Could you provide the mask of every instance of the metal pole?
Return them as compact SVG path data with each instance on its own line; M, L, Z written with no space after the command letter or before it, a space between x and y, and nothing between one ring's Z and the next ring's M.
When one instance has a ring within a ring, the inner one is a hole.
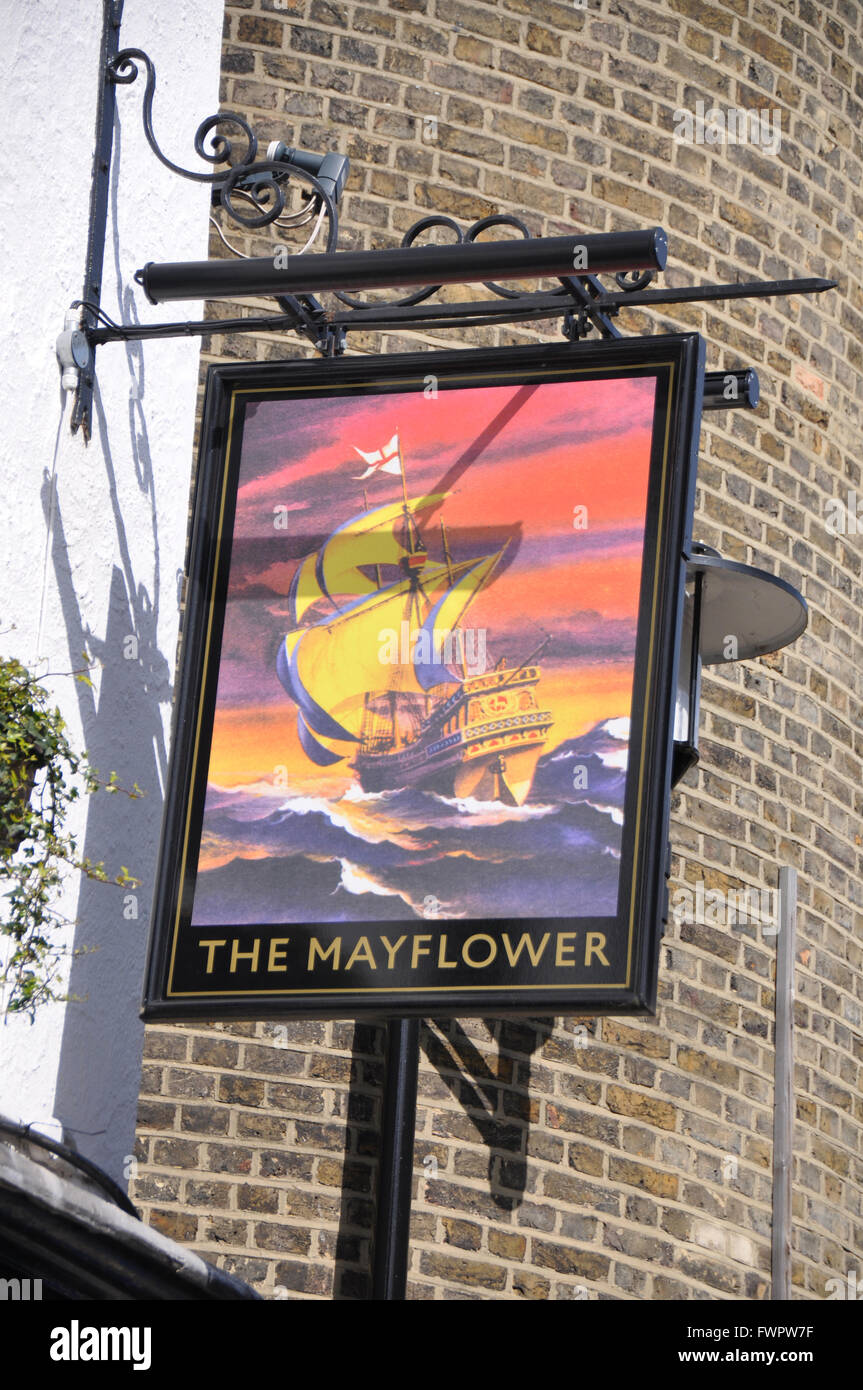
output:
M772 1231L772 1301L787 1301L791 1298L790 1277L791 1175L794 1106L793 1099L793 976L795 953L797 892L797 871L790 867L781 867L779 873L779 928L777 942L775 1030Z
M702 407L703 411L716 410L742 406L752 410L759 404L760 386L757 372L751 368L726 372L705 373Z
M667 256L667 238L662 227L639 231L419 246L373 251L348 251L288 256L285 267L275 267L276 256L231 260L148 264L134 276L152 302L250 294L279 295L325 290L348 290L493 281L573 275L576 260L593 274L622 271L664 269Z
M97 316L89 306L100 305L110 191L110 170L113 147L113 130L116 107L116 87L108 74L108 63L119 51L119 37L124 0L103 0L103 27L100 51L100 84L98 97L85 272L82 297L86 304L82 317L82 326L86 329L97 325ZM81 426L86 441L90 438L95 370L92 351L90 363L79 375L78 390L71 417L71 427L73 434Z
M419 1049L419 1020L415 1018L397 1018L389 1020L387 1027L387 1051L381 1126L381 1143L374 1251L372 1296L374 1300L398 1301L405 1300L408 1264Z

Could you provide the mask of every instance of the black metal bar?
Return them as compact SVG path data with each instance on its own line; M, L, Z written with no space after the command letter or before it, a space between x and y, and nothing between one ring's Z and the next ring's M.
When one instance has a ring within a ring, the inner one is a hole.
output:
M288 316L294 316L296 331L302 333L316 348L325 339L328 327L325 313L321 305L311 296L296 297L291 294L277 297L277 302Z
M700 643L704 578L703 571L697 571L694 582L692 658L690 672L689 699L689 742L694 754L695 762L700 759L699 744L700 699L702 666L700 651Z
M438 305L408 306L383 304L379 307L336 312L327 320L312 317L315 328L322 332L329 326L345 330L425 327L448 328L467 322L477 326L561 316L583 308L580 301L558 294L531 294L515 299L471 301ZM133 341L228 332L264 332L298 328L298 313L281 315L272 314L220 320L212 319L148 325L136 324L99 326L86 329L87 339L94 346L113 341ZM705 288L709 290L722 290L726 297L742 297L741 291L762 294L782 294L816 292L836 286L834 281L800 281L786 282L755 282L755 288L732 285ZM722 390L714 385L710 400L705 402L705 409L719 409L736 403L752 407L758 402L751 383L742 390L742 398L736 402L721 398ZM724 381L728 373L707 374L706 380ZM625 307L629 296L608 296ZM593 300L586 312L601 310L601 302ZM689 300L698 299L698 291L686 291ZM663 291L657 291L654 302L663 302ZM292 296L278 296L279 302L291 302ZM747 372L730 373L743 381ZM312 302L312 296L303 296L307 303ZM720 298L715 292L707 298Z
M108 64L119 50L119 36L124 0L103 0L103 27L100 51L100 88L97 106L94 159L84 283L82 298L86 303L98 306L100 302L110 187L110 167L113 144L113 128L116 102L115 85L108 75ZM71 417L72 433L82 427L85 439L90 439L95 365L91 356L90 364L80 373L78 389ZM96 323L96 315L85 306L82 317L82 328L86 331Z
M94 346L120 341L146 341L178 337L201 336L226 332L261 332L271 328L278 330L294 329L298 327L297 315L291 313L285 314L229 319L211 319L144 325L138 324L101 326L86 330L87 340Z
M521 297L417 306L391 306L334 312L330 321L346 330L396 327L403 329L414 327L450 328L467 323L473 326L487 326L507 322L558 317L581 309L580 302L557 292L546 294L527 294Z
M709 373L705 373L702 407L705 412L742 406L753 410L758 404L760 396L760 385L757 372L751 368L741 370Z
M387 1051L381 1127L381 1144L374 1246L372 1298L381 1301L401 1301L405 1299L407 1281L419 1051L419 1020L415 1018L390 1019L387 1026Z
M837 287L838 281L819 278L803 278L795 280L743 282L652 291L650 290L606 294L594 302L598 309L644 305L698 301L709 301L753 297L765 297L801 293L816 293Z
M588 291L587 285L577 278L570 276L560 276L561 282L563 287L580 306L580 315L590 319L591 323L598 328L604 338L619 338L623 335L612 323L608 314L594 307L595 296ZM570 336L569 324L565 323L564 330Z
M672 789L692 767L696 766L700 759L698 729L700 713L700 695L702 666L699 647L701 623L703 576L700 571L695 574L693 599L692 634L688 680L688 726L685 739L674 742L671 783Z
M518 300L480 301L422 307L384 306L380 308L337 312L327 320L314 320L320 334L328 326L345 330L395 327L406 328L414 326L455 327L464 322L481 325L535 318L558 317L580 306L560 295L537 295ZM129 341L203 335L224 332L263 332L298 328L298 318L294 312L282 315L271 314L232 319L209 319L147 325L134 324L101 326L87 331L88 340L94 345L115 341ZM291 296L279 296L279 302L290 301Z
M668 242L663 228L654 227L645 231L410 247L385 250L288 256L284 268L276 268L276 256L235 260L148 264L135 275L152 303L191 298L210 298L248 294L274 295L325 290L346 290L528 278L557 277L572 273L576 263L588 266L593 274L629 270L665 268Z

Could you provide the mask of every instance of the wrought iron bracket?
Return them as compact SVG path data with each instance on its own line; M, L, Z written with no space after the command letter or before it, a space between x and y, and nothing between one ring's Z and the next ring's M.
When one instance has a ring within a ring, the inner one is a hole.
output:
M216 167L210 171L187 169L174 162L160 149L152 124L157 72L149 56L142 49L118 47L124 0L103 0L103 25L96 137L84 282L81 299L73 301L56 346L64 390L77 390L71 418L72 432L80 429L90 439L96 346L107 339L98 331L114 324L101 310L101 289L108 211L117 86L133 84L143 70L147 73L141 108L145 138L157 159L179 177L213 186L212 199L234 223L248 231L271 227L278 233L312 222L314 241L326 220L325 248L334 251L338 240L338 202L350 168L346 157L334 154L316 155L276 142L268 148L266 159L258 159L258 137L241 115L222 111L201 121L194 135L194 149L199 158ZM327 355L343 350L344 333L321 321L323 309L304 303L305 297L279 299L292 328L304 334ZM288 211L287 194L299 187L305 196L296 211ZM243 150L222 132L227 127L240 132Z
M648 289L657 270L664 269L667 244L663 230L535 239L524 221L507 213L482 218L464 230L452 218L432 213L411 226L396 251L338 252L338 203L348 175L348 159L336 154L315 155L275 141L260 160L256 134L241 115L223 111L201 121L194 135L195 154L213 167L210 171L186 169L165 155L155 137L152 117L157 73L144 50L118 47L123 0L103 0L102 67L84 293L71 307L56 346L66 390L78 385L71 426L90 437L95 349L108 342L232 332L298 332L325 358L343 354L350 331L452 328L562 319L562 334L575 342L595 330L608 339L623 336L614 321L622 308L818 292L835 287L835 280L807 279ZM275 243L273 258L248 258L229 244L217 223L218 234L237 259L143 267L135 276L153 302L176 298L208 298L254 294L274 299L280 314L150 325L114 323L100 305L117 85L133 84L143 71L147 73L141 106L145 137L157 160L180 177L211 186L213 203L244 230L270 229L277 234L312 223L312 234L298 253ZM707 410L758 404L758 377L750 371L708 375L704 404ZM446 283L483 283L490 297L455 303L428 303ZM505 286L500 279L556 279L557 289L527 292ZM397 297L373 300L358 298L355 286L409 289ZM325 309L313 292L329 288L343 308ZM483 235L499 227L518 234L515 239L485 241ZM446 245L419 242L426 233L443 231L451 238ZM327 221L323 254L305 255ZM617 289L609 292L598 276L613 273ZM225 127L239 133L243 148L224 134ZM287 200L300 191L300 206L290 211Z

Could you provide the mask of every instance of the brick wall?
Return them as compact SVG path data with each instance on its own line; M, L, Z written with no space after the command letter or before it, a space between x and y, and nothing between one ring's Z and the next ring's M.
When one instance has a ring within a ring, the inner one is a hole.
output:
M677 790L671 828L674 888L776 887L779 864L799 869L792 1245L794 1298L824 1298L826 1280L863 1265L863 1004L861 532L832 533L827 505L861 483L863 10L856 0L655 0L589 0L585 6L541 0L338 0L250 0L225 6L223 107L246 113L262 137L351 156L341 246L396 245L410 223L434 210L466 223L494 212L516 212L541 234L662 224L670 234L669 284L820 274L839 278L840 290L820 297L738 301L621 316L626 333L698 329L708 341L708 370L756 366L763 390L758 411L708 415L702 433L695 535L730 557L768 568L803 589L811 611L808 632L781 655L704 672L700 765ZM430 1022L423 1027L409 1297L414 1298L762 1299L770 1293L775 938L755 927L696 921L670 921L662 952L657 1019ZM341 1023L148 1027L134 1196L149 1221L278 1297L367 1297L382 1065L380 1030ZM676 141L674 111L697 103L780 112L781 149ZM421 343L523 342L557 333L554 325L449 333L351 336L351 351L403 350ZM308 356L301 341L213 334L203 359ZM270 242L227 234L259 254ZM235 316L243 305L217 304L213 317Z

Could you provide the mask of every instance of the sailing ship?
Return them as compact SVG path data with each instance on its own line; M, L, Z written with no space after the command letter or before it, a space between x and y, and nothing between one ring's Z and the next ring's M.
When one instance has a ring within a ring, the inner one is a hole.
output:
M536 663L548 638L523 662L510 668L504 657L490 670L485 669L485 644L463 623L479 593L488 585L507 548L454 561L444 521L440 520L441 559L432 558L417 519L446 502L447 492L409 498L397 434L381 452L360 456L374 461L363 478L378 470L401 474L402 500L369 508L364 489L365 510L349 518L299 562L288 593L292 627L279 646L276 675L296 705L298 735L306 757L322 768L347 760L367 793L416 787L453 798L521 805L527 796L553 721L536 699L541 667Z

